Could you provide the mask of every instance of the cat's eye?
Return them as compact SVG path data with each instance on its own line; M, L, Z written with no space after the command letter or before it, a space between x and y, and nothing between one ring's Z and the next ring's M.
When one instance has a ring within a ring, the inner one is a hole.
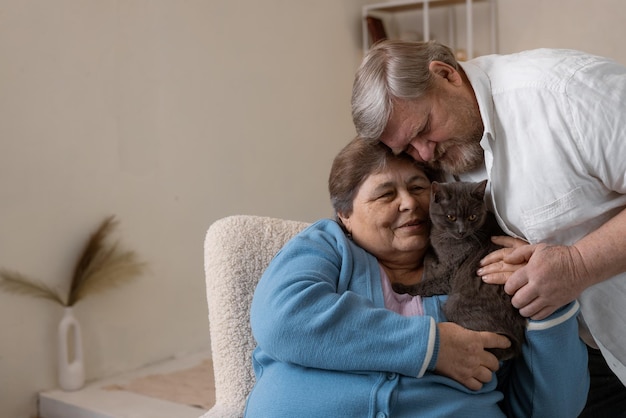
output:
M452 215L448 214L450 215L447 215L447 220L451 222L455 222L457 218L455 217L457 216Z
M467 218L469 220L467 221L473 222L477 220L477 215L473 214L471 215Z

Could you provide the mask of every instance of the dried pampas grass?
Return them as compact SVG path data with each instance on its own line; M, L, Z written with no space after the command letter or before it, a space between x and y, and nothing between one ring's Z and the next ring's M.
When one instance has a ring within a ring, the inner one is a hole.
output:
M65 306L65 302L63 299L57 292L40 282L31 280L16 272L4 269L0 269L0 288L12 293L31 296L32 297L47 299L58 303Z
M25 277L19 273L0 268L0 288L13 293L51 300L67 307L75 305L79 301L90 295L104 291L128 281L143 273L146 267L145 263L139 261L135 252L123 250L118 242L110 243L108 239L111 233L118 224L114 216L109 216L101 223L99 227L90 237L75 267L67 297L62 297L59 293L42 283Z

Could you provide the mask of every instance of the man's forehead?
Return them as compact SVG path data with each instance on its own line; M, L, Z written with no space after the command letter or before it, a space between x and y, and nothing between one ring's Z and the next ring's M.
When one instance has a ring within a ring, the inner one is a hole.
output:
M425 98L420 98L416 99L410 99L401 100L397 99L394 103L388 122L385 129L380 139L387 137L394 136L401 129L409 129L412 124L419 123L423 119L427 117L427 105L425 102Z

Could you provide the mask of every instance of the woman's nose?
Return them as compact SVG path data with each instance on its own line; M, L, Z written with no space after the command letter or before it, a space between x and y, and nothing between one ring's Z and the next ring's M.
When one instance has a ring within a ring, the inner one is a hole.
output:
M409 210L414 210L417 206L417 198L407 190L406 190L399 193L400 199L399 209L400 211Z

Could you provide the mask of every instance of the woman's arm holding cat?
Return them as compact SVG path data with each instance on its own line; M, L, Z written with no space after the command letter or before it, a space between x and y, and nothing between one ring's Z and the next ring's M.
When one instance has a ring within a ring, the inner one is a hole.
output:
M584 407L588 392L589 380L587 365L587 348L578 335L577 315L580 307L576 301L565 306L543 321L530 320L526 334L526 340L522 348L522 355L512 360L509 378L503 386L505 396L504 407L508 417L530 417L576 417Z

